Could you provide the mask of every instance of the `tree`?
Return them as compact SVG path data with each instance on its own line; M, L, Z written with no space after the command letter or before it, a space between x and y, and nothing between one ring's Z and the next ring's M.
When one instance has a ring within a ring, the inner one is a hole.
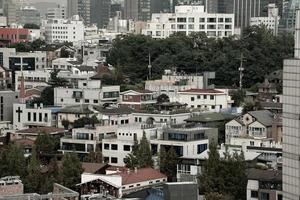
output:
M245 96L246 92L244 90L240 90L240 89L236 91L235 91L231 94L232 98L233 102L234 100L234 105L238 107L243 103Z
M22 148L17 145L13 143L10 143L7 148L3 151L0 157L0 176L19 176L23 179L26 175L26 162Z
M177 165L179 160L175 150L172 146L167 152L164 147L161 147L161 150L159 156L159 161L160 171L165 174L166 174L169 180L173 180L176 176L177 170Z
M79 118L79 119L74 121L74 123L73 127L76 128L81 128L85 126L86 125L90 125L94 127L95 125L95 124L99 123L99 121L96 116L92 116L91 118L89 117L85 117Z
M245 102L244 100L242 113L244 114L250 111L260 110L261 108L260 103L256 101L250 100L246 100Z
M53 137L47 134L43 133L42 133L38 135L34 143L35 144L35 148L38 154L38 155L44 153L49 154L55 152L56 152L57 149L59 149L59 139L55 137Z
M131 153L130 153L125 157L124 162L127 168L133 169L139 165L138 156L139 145L138 142L136 135L134 135L134 146L133 144L132 149Z
M152 153L150 146L150 144L146 137L146 135L144 131L143 136L140 142L137 157L138 157L139 167L142 168L147 167L151 167L153 166Z
M68 130L69 128L70 123L69 120L63 119L62 122L61 122L64 127L65 130Z
M74 189L75 184L80 183L81 175L82 171L83 173L82 165L78 157L75 153L68 153L64 155L62 162L62 169L61 174L62 180L62 184L67 187L70 188Z
M37 153L35 148L33 148L29 163L27 169L28 176L27 174L25 184L25 191L29 192L30 193L39 193L42 184L41 183L42 176L41 175L40 167L40 163L37 157Z

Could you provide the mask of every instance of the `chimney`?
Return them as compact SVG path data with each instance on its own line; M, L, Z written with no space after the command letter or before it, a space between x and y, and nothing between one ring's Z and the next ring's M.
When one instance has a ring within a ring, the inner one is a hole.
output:
M296 16L295 31L295 36L294 57L300 59L300 9L297 9L296 12Z

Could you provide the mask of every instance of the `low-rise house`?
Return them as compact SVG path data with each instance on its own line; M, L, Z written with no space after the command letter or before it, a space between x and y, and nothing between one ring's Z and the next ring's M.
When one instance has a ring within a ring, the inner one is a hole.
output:
M210 111L219 112L224 110L228 110L230 109L233 102L228 94L228 91L224 91L215 89L190 89L181 91L178 92L179 98L179 102L182 103L186 103L188 108L195 108L206 111Z
M23 194L24 190L24 187L22 181L21 181L19 176L8 176L0 178L0 198L1 196L12 195L18 195Z
M268 147L272 147L281 148L282 134L282 124L280 116L274 114L267 110L260 110L258 111L251 111L232 120L225 125L225 140L226 144L242 146L244 142L247 146Z
M112 198L120 198L125 195L147 188L151 188L151 187L160 185L167 181L167 176L154 169L150 168L140 168L142 169L128 170L124 171L120 171L116 173L107 175L93 174L83 173L81 179L81 183L76 186L80 188L81 197L88 198L97 195L103 194L112 196Z
M38 105L34 103L34 106L30 106L26 104L19 103L15 103L14 105L13 103L13 125L15 129L22 129L30 127L52 127L57 125L57 114L61 108L59 107L44 107L43 104Z
M155 101L154 96L155 93L149 90L129 90L121 93L120 92L121 96L120 106L124 106L129 107L134 109L139 110L148 106L150 106L156 103L156 99Z
M247 171L248 176L247 189L247 200L278 200L282 200L283 198L282 185L282 171L276 170L265 170L252 168Z
M10 134L11 138L12 141L22 139L29 139L34 140L39 136L37 135L45 134L54 137L60 137L64 135L65 131L65 130L61 128L49 127L32 127L34 128L30 128L16 131Z
M59 87L54 89L54 104L63 106L70 105L92 104L96 105L100 105L100 103L105 103L114 102L118 101L120 92L120 86L104 86L102 85L100 80L79 80L78 83L78 87L74 87L70 88Z

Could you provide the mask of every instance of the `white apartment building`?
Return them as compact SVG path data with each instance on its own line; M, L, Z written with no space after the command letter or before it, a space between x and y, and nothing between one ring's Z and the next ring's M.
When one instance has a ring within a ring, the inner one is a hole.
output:
M149 112L136 112L132 113L133 118L135 122L142 123L146 123L150 121L157 123L176 124L186 123L185 122L185 120L191 117L191 113L187 110L185 111L173 111L175 112L169 111Z
M250 25L252 26L256 25L257 26L264 25L273 32L274 35L277 35L278 31L278 29L280 17L278 13L278 9L275 4L269 4L268 7L268 16L266 17L251 17L250 21Z
M201 32L205 33L209 37L214 37L219 38L226 37L234 35L234 14L213 13L209 13L205 12L203 5L180 5L175 7L175 13L158 13L152 14L151 22L147 22L146 28L142 30L142 34L151 36L154 38L166 38L173 34L177 32L183 33L187 35L194 32Z
M16 71L15 78L15 91L20 91L21 79L23 73L24 80L24 84L25 90L34 88L39 87L46 87L48 86L47 82L48 82L50 77L50 73L49 71L41 70L38 70L34 71L26 71L20 72L22 71Z
M117 126L105 125L101 126L97 126L88 128L76 128L72 129L72 135L70 136L66 136L60 139L60 151L64 153L69 152L77 152L75 153L86 155L91 152L95 152L97 148L102 149L102 139L106 138L115 137L115 135L117 130Z
M132 151L132 147L134 144L134 138L136 138L138 142L139 141L141 140L143 136L143 132L145 132L147 139L149 140L156 137L157 132L157 128L153 125L134 123L135 124L132 124L122 125L118 127L116 138L106 139L102 139L102 151L104 162L106 162L112 165L121 166L125 166L124 160L127 155Z
M67 70L71 70L73 66L74 67L82 65L80 64L82 63L78 61L77 58L59 58L52 60L52 65L48 67L52 69Z
M204 110L217 112L230 109L233 102L228 94L228 91L224 90L208 89L188 89L190 90L185 90L178 92L179 98L178 97L178 102L182 103L187 105L188 108L195 108Z
M15 103L13 106L13 124L14 128L19 130L22 129L32 127L47 127L56 126L56 115L57 111L61 108L57 107L43 107L43 103L38 106L36 103L33 107L31 107L25 104Z
M151 145L152 151L155 157L160 151L161 147L167 149L172 146L175 150L178 156L189 157L193 157L200 154L208 148L209 140L217 141L217 129L212 128L198 127L194 126L192 127L184 126L177 125L179 126L168 128L163 126L159 126L150 124L143 124L138 123L134 124L130 124L121 126L120 125L117 131L117 137L110 139L102 139L102 153L105 161L112 165L121 166L125 166L124 160L128 154L132 151L132 147L134 144L134 138L140 141L142 137L144 132Z
M84 40L84 26L83 21L79 20L79 16L73 16L73 18L68 20L62 19L54 19L46 20L48 21L42 25L44 25L46 42L47 41L48 43L52 43L59 42L57 43L68 42L78 42Z
M156 93L156 97L162 94L166 94L169 98L171 102L176 102L178 99L178 92L184 90L193 89L191 88L197 89L210 88L214 87L213 85L209 85L209 80L214 79L215 77L215 72L205 72L202 74L191 74L179 73L175 71L177 70L165 70L164 74L161 79L157 80L147 80L145 84L145 89L148 90L152 91Z
M74 88L65 88L61 87L57 88L54 89L54 104L57 105L61 106L72 105L91 104L98 105L101 103L108 102L115 102L119 99L120 91L120 86L102 86L101 84L101 80L79 80L78 83L78 87Z

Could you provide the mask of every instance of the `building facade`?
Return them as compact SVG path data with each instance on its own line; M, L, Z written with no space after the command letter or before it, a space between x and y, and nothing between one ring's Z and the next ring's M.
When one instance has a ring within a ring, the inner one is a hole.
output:
M34 24L39 25L41 24L41 20L40 13L35 7L24 6L26 7L20 8L17 12L17 22L22 25L29 24Z
M18 96L18 92L7 90L1 90L0 93L0 121L8 121L13 122L13 105L14 103L18 103L19 99Z
M142 30L142 34L150 36L154 38L166 38L173 34L178 32L183 33L187 35L194 32L201 32L205 33L209 37L214 37L218 38L227 37L234 35L234 26L235 28L234 19L234 14L212 13L208 13L204 11L204 6L194 5L182 5L175 7L175 13L160 13L152 14L151 22L148 22L146 28Z
M46 18L47 20L52 19L67 19L67 9L66 7L62 5L59 5L55 8L49 8L47 9ZM73 15L69 18L73 18L71 17L75 15Z

